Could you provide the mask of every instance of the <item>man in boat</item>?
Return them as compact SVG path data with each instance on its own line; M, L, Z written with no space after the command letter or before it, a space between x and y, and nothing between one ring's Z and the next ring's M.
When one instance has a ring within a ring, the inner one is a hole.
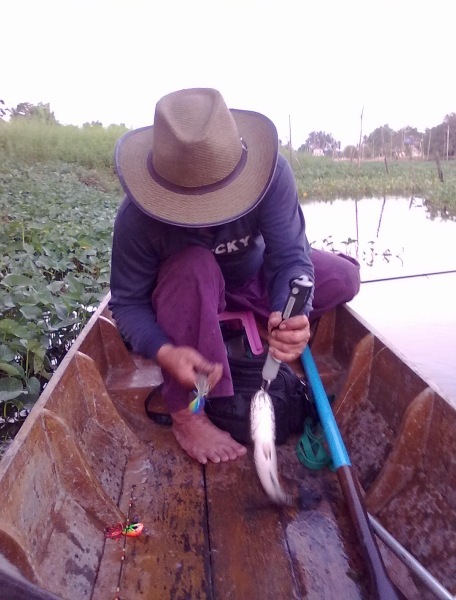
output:
M205 414L192 413L188 407L199 374L206 375L212 398L233 396L233 389L227 357L218 317L222 311L253 311L258 321L267 327L270 351L279 361L292 362L300 356L310 337L309 322L339 304L351 300L359 289L359 264L351 258L311 249L306 236L304 217L300 207L293 173L287 161L278 151L278 138L275 125L262 114L241 110L229 110L219 92L212 89L188 89L167 94L156 104L154 125L129 132L118 141L115 154L116 169L127 196L118 210L113 237L110 308L122 336L134 352L156 360L161 367L164 379L162 393L172 417L174 438L186 452L201 463L233 460L245 454L247 449L215 426ZM314 283L314 294L302 313L281 323L281 314L292 280L306 274Z

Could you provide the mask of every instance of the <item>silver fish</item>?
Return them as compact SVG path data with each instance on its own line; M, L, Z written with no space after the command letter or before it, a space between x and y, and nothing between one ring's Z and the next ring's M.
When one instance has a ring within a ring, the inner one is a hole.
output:
M261 388L252 398L250 414L251 434L254 445L254 458L257 472L263 488L270 499L277 504L292 506L293 502L291 495L285 493L280 484L278 477L277 459L275 443L275 422L274 411L271 398L269 394Z

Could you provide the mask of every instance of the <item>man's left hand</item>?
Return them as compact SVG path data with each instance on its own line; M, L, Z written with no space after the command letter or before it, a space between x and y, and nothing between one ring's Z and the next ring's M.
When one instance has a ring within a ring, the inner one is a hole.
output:
M268 322L268 340L270 351L273 357L282 362L290 363L300 357L310 338L310 326L308 318L304 315L297 315L282 321L282 314L279 311L271 313Z

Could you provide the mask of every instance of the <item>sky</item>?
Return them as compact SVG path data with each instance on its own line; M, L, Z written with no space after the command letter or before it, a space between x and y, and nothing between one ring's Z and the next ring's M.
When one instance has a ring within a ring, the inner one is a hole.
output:
M229 107L263 112L275 123L281 140L298 148L313 130L329 133L344 146L358 143L363 110L363 135L385 124L396 130L409 125L423 130L441 123L445 115L456 111L454 0L423 2L402 0L181 0L26 0L0 3L0 99L13 108L20 102L48 103L60 123L78 125L94 121L137 127L153 124L155 103L164 95L181 88L214 87L220 91Z

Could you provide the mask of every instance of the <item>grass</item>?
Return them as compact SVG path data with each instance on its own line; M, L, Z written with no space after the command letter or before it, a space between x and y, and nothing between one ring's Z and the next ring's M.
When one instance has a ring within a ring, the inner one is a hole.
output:
M49 163L57 161L74 164L92 169L113 171L113 152L116 140L128 130L122 126L111 126L105 129L101 126L80 127L44 124L39 121L17 119L9 123L0 122L0 156L18 159L22 162L42 162Z
M339 198L353 198L393 196L419 197L425 200L430 210L446 216L456 216L456 161L442 161L443 183L439 180L435 161L388 160L388 174L382 161L365 161L358 166L357 161L341 160L336 161L325 157L314 157L293 151L291 158L288 149L282 147L282 152L291 162L297 182L300 200L313 199L327 200ZM49 125L38 121L18 119L9 123L0 121L0 156L24 163L42 162L48 164L54 162L64 162L76 172L81 167L94 171L89 175L85 172L83 177L102 179L105 186L111 188L119 185L113 169L113 152L116 140L128 130L123 126L112 126L105 128L96 125L80 128L73 126Z
M357 161L352 162L343 160L337 161L324 157L316 157L294 152L291 161L297 183L300 200L305 203L306 199L332 200L338 198L356 198L393 196L418 197L424 199L430 211L440 213L444 216L456 216L456 161L441 162L444 179L443 183L439 180L436 163L426 161L388 161L388 174L383 161L362 162L358 168ZM289 151L284 152L290 161Z

